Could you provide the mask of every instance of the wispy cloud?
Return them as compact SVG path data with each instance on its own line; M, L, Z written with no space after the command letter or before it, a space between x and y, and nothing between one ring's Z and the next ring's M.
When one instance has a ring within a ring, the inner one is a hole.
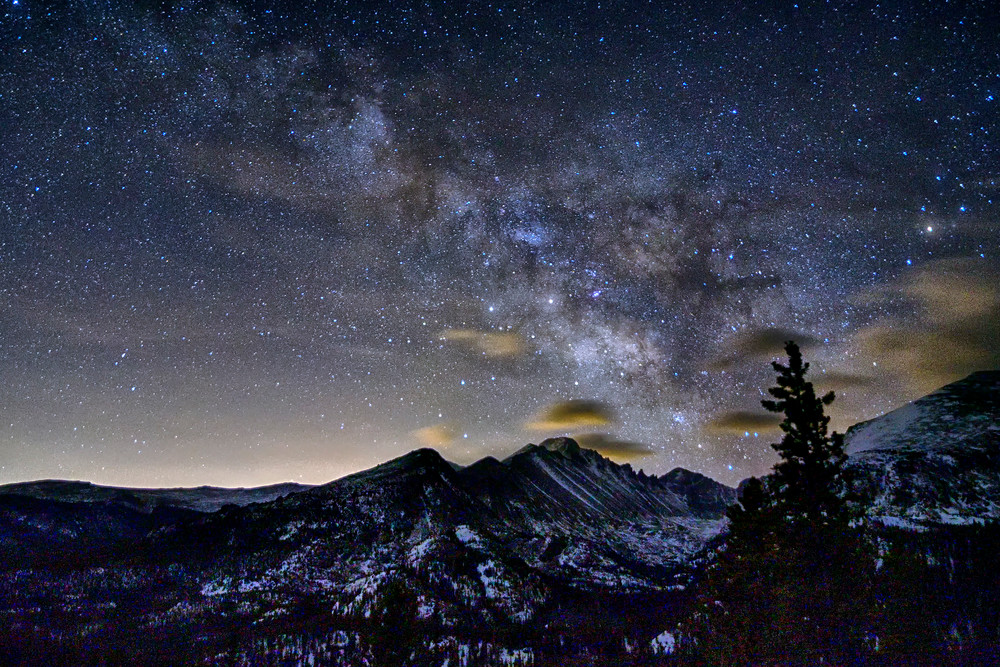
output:
M872 301L897 302L901 300L909 304L912 315L889 318L858 331L854 344L862 354L874 360L882 369L902 378L914 394L925 393L977 370L1000 367L1000 288L989 278L981 260L944 260L925 267L877 291L864 294L863 298Z
M458 436L458 427L453 423L449 422L445 422L420 428L413 431L412 434L423 447L442 448L446 448L453 443Z
M519 334L511 332L486 332L473 329L446 329L439 334L440 340L458 344L468 351L491 358L510 358L520 356L526 352L526 346L522 338Z
M705 427L708 432L718 434L734 434L741 435L747 432L777 432L781 419L778 415L761 412L741 411L722 412L710 420Z
M594 450L615 461L623 462L652 455L656 452L649 446L642 443L617 439L607 434L601 433L587 433L574 436L574 438L582 447Z
M788 329L773 327L744 331L731 340L725 350L711 362L711 368L718 370L726 370L733 367L742 360L749 359L756 362L763 358L779 357L784 356L784 346L787 341L795 341L801 349L805 349L815 344L817 339L804 333Z
M570 400L553 403L542 410L525 424L528 429L539 431L550 430L570 430L603 426L611 424L616 420L610 406L598 401L586 400Z

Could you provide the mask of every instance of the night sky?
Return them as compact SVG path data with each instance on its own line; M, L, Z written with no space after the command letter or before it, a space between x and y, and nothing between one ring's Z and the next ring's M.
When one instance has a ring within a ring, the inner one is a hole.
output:
M745 10L709 2L425 2L292 3L272 10L219 3L59 3L1 0L0 45L0 482L60 477L127 486L256 485L286 480L321 483L427 445L462 464L565 433L650 473L683 466L732 484L773 464L774 421L758 405L774 374L768 365L788 337L800 342L819 388L837 390L833 424L842 429L978 369L1000 366L1000 155L1000 23L990 2L776 2Z

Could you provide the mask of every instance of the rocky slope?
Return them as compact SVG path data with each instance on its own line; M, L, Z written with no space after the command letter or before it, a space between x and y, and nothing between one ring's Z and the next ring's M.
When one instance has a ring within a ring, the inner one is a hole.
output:
M370 470L270 500L241 506L230 502L214 512L194 511L192 497L215 499L211 493L172 491L166 496L46 483L30 487L33 493L0 493L0 609L22 643L54 630L72 638L77 657L94 658L83 646L126 647L138 632L159 633L162 646L175 646L177 637L200 637L185 653L146 654L148 662L200 659L222 649L226 660L245 654L252 663L261 660L259 640L290 631L330 648L332 641L347 665L375 659L382 643L370 638L408 616L423 628L418 644L437 657L479 654L487 662L512 651L537 651L554 637L578 636L607 624L636 632L646 609L629 609L638 599L659 607L679 592L692 557L724 527L724 510L736 491L694 473L678 470L662 477L648 476L608 460L566 438L528 446L506 460L486 459L464 468L449 464L434 450L418 450ZM232 649L234 627L258 629ZM587 645L610 641L598 632Z
M979 523L1000 518L1000 371L983 371L971 375L884 415L851 427L844 436L850 466L860 480L860 488L869 506L869 514L885 524L917 528L940 524L962 524Z
M688 596L685 587L707 546L725 527L724 511L737 492L703 476L680 468L658 478L616 464L564 437L529 446L502 460L488 458L466 467L454 466L432 450L418 450L377 467L316 487L283 486L257 490L163 490L110 489L77 483L46 482L0 487L0 648L12 661L283 664L313 661L328 664L646 664L652 649L668 654L676 639L668 630ZM879 590L880 641L972 659L995 647L1000 589L990 580L1000 529L1000 372L977 373L846 433L849 465L868 514L879 560L870 584ZM927 616L918 633L907 625Z

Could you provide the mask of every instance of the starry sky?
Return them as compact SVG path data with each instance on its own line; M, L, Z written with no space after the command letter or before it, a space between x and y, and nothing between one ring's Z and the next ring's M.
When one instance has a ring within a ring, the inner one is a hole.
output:
M768 364L789 337L800 342L819 390L835 389L834 426L844 429L973 371L1000 366L1000 158L1000 22L990 2L779 2L747 4L638 2L349 2L249 4L213 2L65 3L1 0L0 44L0 483L58 477L129 486L257 485L286 480L321 483L427 445L462 464L562 433L655 474L683 465L731 484L771 467L776 423L758 405L774 375Z

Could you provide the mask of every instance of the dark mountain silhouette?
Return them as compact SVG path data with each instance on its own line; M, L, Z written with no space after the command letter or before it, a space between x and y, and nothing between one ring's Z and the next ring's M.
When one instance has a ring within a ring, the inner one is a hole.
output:
M668 630L681 619L702 565L725 540L725 511L737 492L700 474L678 468L660 477L636 472L562 437L523 448L505 459L487 458L465 467L453 465L432 449L420 449L374 468L314 488L291 485L241 490L199 489L139 490L50 481L0 487L0 645L12 661L288 664L311 660L328 664L596 664L650 664L681 642ZM907 642L933 655L972 661L997 644L1000 590L984 576L1000 542L995 524L1000 477L997 399L1000 373L978 373L899 409L847 432L848 464L881 559L873 585L882 601L871 627L886 628L877 640L905 658Z
M267 486L248 488L231 488L204 486L189 488L173 488L153 489L101 486L89 482L57 480L30 481L0 486L0 496L15 495L62 502L115 503L131 507L137 510L149 512L158 507L165 507L206 512L216 511L226 504L244 505L256 502L266 502L307 489L312 486L287 482Z

